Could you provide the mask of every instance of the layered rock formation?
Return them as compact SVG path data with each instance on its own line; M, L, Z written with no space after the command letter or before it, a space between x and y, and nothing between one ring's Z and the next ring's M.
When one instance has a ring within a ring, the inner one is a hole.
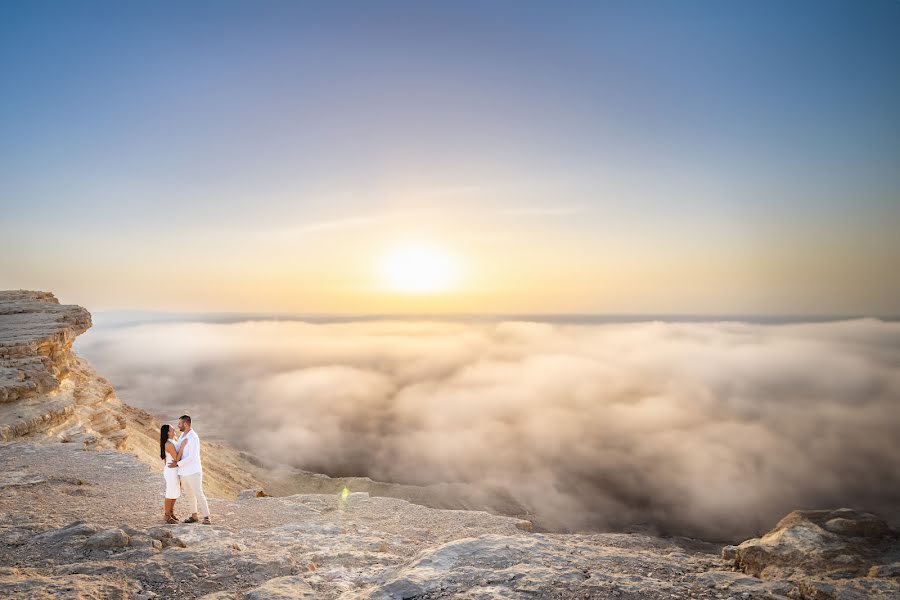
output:
M111 448L132 453L153 468L160 464L158 439L159 423L148 413L125 405L118 399L111 384L94 370L89 363L72 352L72 345L76 337L92 327L89 311L79 306L63 305L50 293L30 291L0 291L0 441L26 440L41 443L55 442L74 443L89 449ZM270 483L263 468L249 457L225 445L207 444L206 484L212 493L233 495L242 489Z
M75 337L91 326L90 314L81 307L60 305L52 294L40 292L13 291L0 293L0 440L6 441L18 436L23 436L66 420L72 415L77 404L76 390L83 390L84 386L72 381L67 385L62 385L74 369L78 369L78 361L70 350Z
M433 509L396 498L372 497L354 486L387 485L355 478L337 480L306 474L312 493L273 497L261 491L278 487L268 472L249 457L225 445L204 445L204 468L214 525L161 525L163 483L156 435L160 425L148 414L120 403L110 384L70 350L73 338L90 327L90 315L80 307L60 305L50 293L0 291L0 598L205 598L209 600L237 600L291 598L409 599L444 598L616 598L746 600L752 598L835 600L900 597L900 536L875 515L849 509L793 512L764 537L728 547L685 538L661 538L639 533L554 534L532 532L530 521L478 511ZM185 500L177 501L176 512L185 514Z

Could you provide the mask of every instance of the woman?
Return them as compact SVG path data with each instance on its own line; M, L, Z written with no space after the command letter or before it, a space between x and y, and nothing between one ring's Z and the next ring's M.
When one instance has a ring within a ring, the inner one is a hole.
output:
M161 426L160 437L160 450L161 458L166 461L166 466L164 469L164 478L166 486L164 506L166 523L175 524L179 522L177 518L174 514L174 505L181 492L179 479L176 468L169 468L169 465L177 461L178 455L178 446L175 441L175 429L166 424Z

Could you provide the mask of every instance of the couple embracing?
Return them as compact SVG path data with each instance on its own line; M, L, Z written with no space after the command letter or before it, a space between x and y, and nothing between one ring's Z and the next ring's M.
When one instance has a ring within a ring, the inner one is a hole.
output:
M164 506L166 522L172 524L180 523L174 513L175 500L181 495L182 488L186 493L192 505L192 515L183 523L194 523L201 522L198 513L198 501L203 514L202 524L210 525L208 502L202 490L202 466L200 456L200 439L191 426L191 416L184 415L179 418L177 428L181 435L177 435L175 429L168 424L162 425L160 432L160 457L166 461L164 476L166 486Z

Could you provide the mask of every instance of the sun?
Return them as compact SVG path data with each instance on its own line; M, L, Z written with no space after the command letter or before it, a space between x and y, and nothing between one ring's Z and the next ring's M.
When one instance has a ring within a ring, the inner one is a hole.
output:
M381 264L381 275L386 286L391 290L405 293L426 294L450 291L458 285L459 272L457 260L437 246L420 242L407 242L393 247L383 256Z

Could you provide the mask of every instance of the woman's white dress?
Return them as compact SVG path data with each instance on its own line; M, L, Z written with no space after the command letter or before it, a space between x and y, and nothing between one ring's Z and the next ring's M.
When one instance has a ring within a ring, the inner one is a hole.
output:
M176 499L180 497L181 491L179 478L177 473L178 469L176 468L170 468L168 465L172 463L173 459L167 451L165 457L166 465L164 468L164 477L166 485L165 498L168 499ZM177 453L180 443L180 439L178 442L173 442L175 446L175 452Z

